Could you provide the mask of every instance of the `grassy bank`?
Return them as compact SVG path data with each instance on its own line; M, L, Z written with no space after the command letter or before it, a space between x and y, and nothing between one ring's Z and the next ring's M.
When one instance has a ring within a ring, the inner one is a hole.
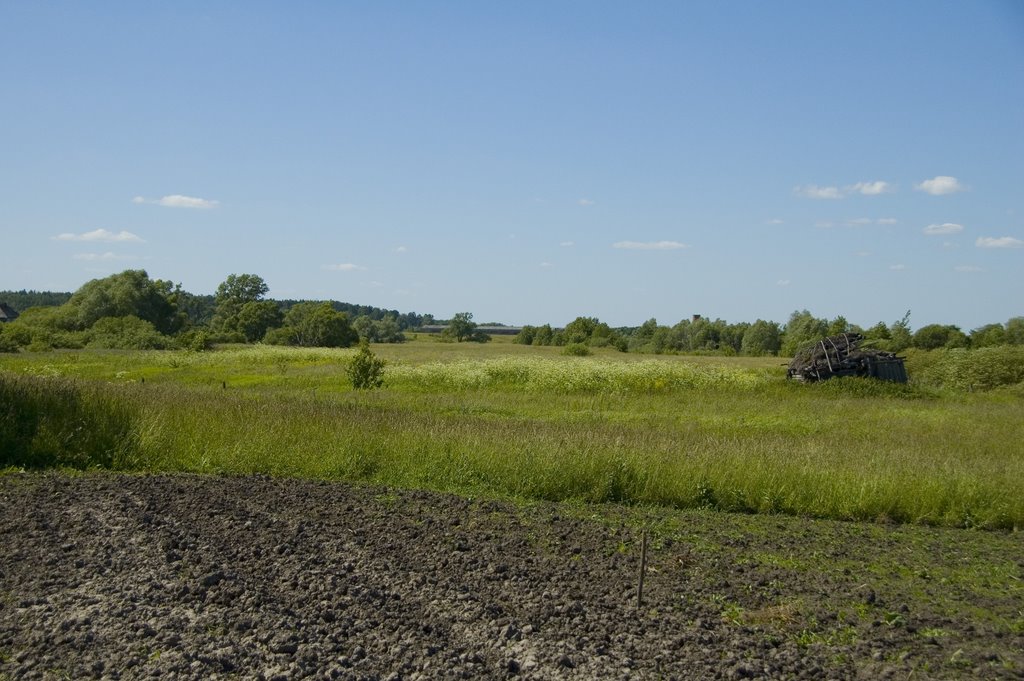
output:
M559 500L614 501L825 517L1003 528L1024 526L1024 404L1013 392L947 393L853 379L806 386L785 382L779 361L635 357L612 352L588 358L563 358L554 351L498 343L485 347L421 342L375 349L390 360L385 389L371 392L351 391L343 375L349 351L242 348L202 354L89 352L10 356L0 362L0 419L20 424L20 455L4 439L3 464L97 466L134 470L247 473L334 478L480 494ZM74 456L27 457L24 442L77 442L84 431L107 434L76 445Z

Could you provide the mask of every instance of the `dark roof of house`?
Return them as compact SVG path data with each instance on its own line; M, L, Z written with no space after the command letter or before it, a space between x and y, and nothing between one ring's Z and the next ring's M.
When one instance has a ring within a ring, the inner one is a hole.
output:
M0 321L11 321L18 317L18 312L13 309L6 303L0 302Z

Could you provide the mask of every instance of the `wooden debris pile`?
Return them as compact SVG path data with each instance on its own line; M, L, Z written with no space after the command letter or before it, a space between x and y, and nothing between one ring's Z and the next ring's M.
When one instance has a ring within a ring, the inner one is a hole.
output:
M894 353L877 349L859 347L864 340L860 333L846 333L825 338L801 348L796 354L788 366L787 377L802 381L811 382L830 379L835 376L863 376L904 383L908 381L903 359Z

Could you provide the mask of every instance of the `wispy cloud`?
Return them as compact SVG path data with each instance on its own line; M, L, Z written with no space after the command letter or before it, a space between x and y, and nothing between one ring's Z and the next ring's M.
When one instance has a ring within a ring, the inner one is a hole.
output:
M580 198L578 201L578 205L585 207L593 206L596 202L594 200L587 198Z
M559 244L562 247L572 247L576 244L572 241L564 241Z
M340 264L330 264L322 266L322 269L332 271L350 272L355 271L363 271L368 268L351 263L342 263Z
M871 181L869 182L859 182L842 187L836 186L821 186L814 184L802 185L794 188L794 194L805 198L820 199L841 199L852 194L859 194L867 196L874 196L895 191L894 185L883 181Z
M856 193L869 196L879 195L893 191L894 187L889 183L882 181L874 181L870 182L859 182L847 187L847 192Z
M138 236L130 232L122 231L116 233L103 229L99 229L81 234L65 233L60 234L53 238L54 240L67 241L90 241L113 242L141 242L145 241Z
M784 221L781 219L775 218L766 221L766 224L775 226L784 224Z
M781 279L776 282L776 285L781 286L789 286L791 282L789 279Z
M945 235L957 233L963 231L963 225L955 223L944 223L940 224L930 224L921 231L927 235Z
M613 248L619 249L636 250L673 250L687 248L689 245L674 241L641 242L631 241L621 241L613 244Z
M839 226L854 227L863 227L873 225L880 225L885 226L897 224L897 220L890 218L874 218L860 217L845 220L839 223L832 221L825 220L816 222L815 226L821 228L830 228Z
M1010 236L1002 237L979 237L976 241L976 246L980 248L1017 248L1024 247L1024 241Z
M80 253L73 256L75 259L87 261L112 261L133 260L137 259L136 256L116 254L110 251L101 254L95 253Z
M959 265L954 267L954 270L958 272L970 273L977 272L984 272L985 270L981 267L970 265Z
M798 186L794 188L794 194L805 198L820 199L838 199L843 198L843 193L837 186L829 186L821 187L817 185L811 184L810 185Z
M906 265L902 264L894 264L889 266L889 269L893 271L902 271L907 269Z
M945 195L963 191L966 189L955 177L949 176L937 176L934 178L923 181L915 185L916 189L932 195Z
M540 268L551 268L554 266L553 263L546 261L539 263Z
M405 246L403 245L399 245L395 250L396 253L404 253L408 252L409 249Z
M132 202L136 204L144 204L149 203L166 207L178 208L211 209L220 205L218 201L176 194L162 197L158 199L150 199L140 196L133 197Z

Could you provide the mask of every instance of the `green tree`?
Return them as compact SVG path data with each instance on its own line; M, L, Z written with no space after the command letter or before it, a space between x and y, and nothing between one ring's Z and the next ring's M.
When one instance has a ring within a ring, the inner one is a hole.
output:
M360 337L371 343L400 343L406 340L405 335L401 332L398 320L395 316L389 314L377 321L368 315L362 315L356 318L352 325Z
M478 331L478 325L472 321L473 314L469 312L461 312L454 315L447 327L442 333L442 337L449 340L454 340L457 342L469 341L476 342L487 342L492 339L489 335Z
M742 339L741 349L742 355L754 356L777 355L781 347L781 329L779 323L758 319L746 329Z
M524 325L517 334L513 337L512 342L516 344L528 345L532 345L537 331L536 327L529 325Z
M462 342L469 339L475 331L477 327L476 323L472 321L473 315L469 312L461 312L455 314L450 321L443 333L457 342Z
M348 347L358 341L358 335L349 323L347 314L334 310L329 302L303 302L292 306L285 315L284 326L267 333L266 339L268 343L294 345L304 347Z
M283 316L276 302L268 300L247 301L239 311L235 320L235 329L242 334L247 342L251 343L261 340L270 329L278 327L282 324Z
M864 336L866 340L885 341L891 339L891 336L889 328L885 323L880 321L880 322L864 331Z
M359 349L355 356L348 365L346 372L355 389L368 389L379 388L383 383L383 377L385 361L377 357L371 352L368 341L364 338L359 341Z
M1006 342L1013 345L1024 345L1024 317L1015 317L1008 320L1005 326L1006 332Z
M951 325L931 324L920 328L912 335L912 345L917 348L927 350L942 348L957 348L968 347L968 338L957 326Z
M545 324L537 328L531 344L537 346L549 346L554 344L554 332L550 324Z
M65 305L71 311L79 330L88 329L100 318L133 316L151 323L156 330L164 335L174 333L182 328L186 320L184 315L179 312L175 302L176 290L171 282L150 279L144 270L127 270L119 274L89 281L73 294Z
M1002 345L1006 344L1007 338L1006 330L1002 324L988 324L971 331L970 336L970 345L975 348L988 347Z
M231 274L216 289L214 314L211 325L214 330L220 333L242 333L239 327L239 316L245 304L261 301L269 290L268 286L262 278L253 274Z
M802 347L810 343L828 336L829 325L826 320L814 317L808 310L793 311L785 327L780 352L786 356L792 356Z
M912 336L909 323L911 311L907 310L903 317L891 325L889 329L890 338L888 350L895 352L901 351L909 347L912 343Z

